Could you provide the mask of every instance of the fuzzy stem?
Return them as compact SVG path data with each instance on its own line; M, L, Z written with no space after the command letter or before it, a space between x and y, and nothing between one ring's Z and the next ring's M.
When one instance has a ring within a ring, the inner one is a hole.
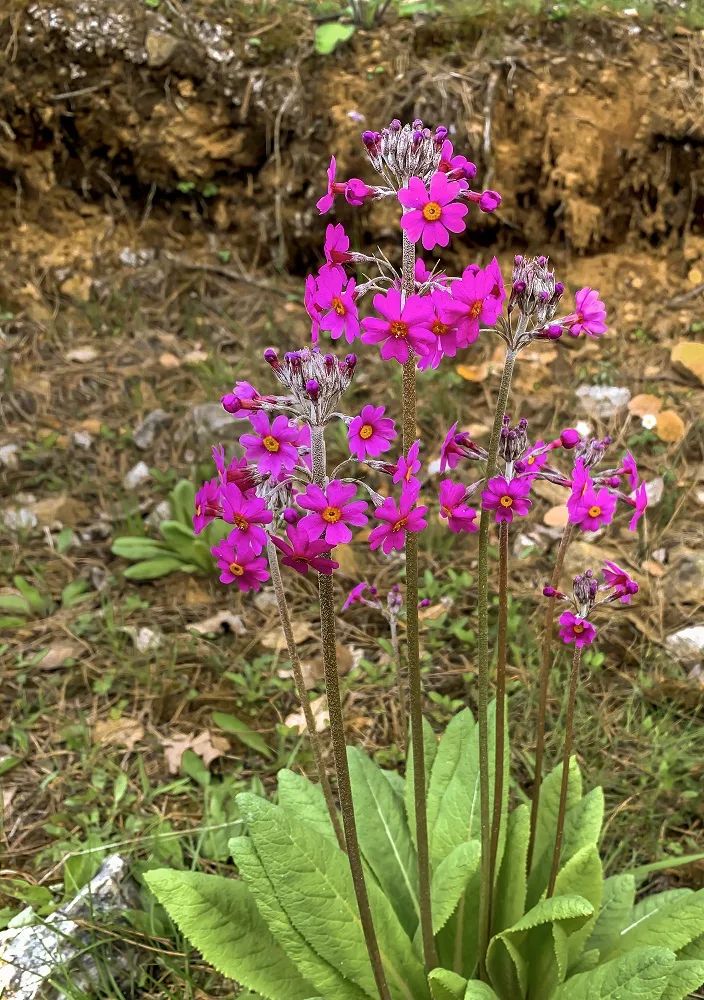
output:
M339 797L350 869L365 940L380 1000L392 1000L382 963L368 896L357 832L355 814L347 755L337 659L333 576L318 573L321 633L325 683L330 721L330 727ZM326 486L326 453L323 427L313 426L311 430L311 452L314 482L322 488Z
M534 780L532 794L529 846L527 856L527 869L530 873L534 853L541 789L545 744L545 737L547 702L554 634L554 622L556 611L556 602L551 597L547 604L544 619L541 664L539 679L539 701L537 715L537 723ZM573 526L568 523L564 528L549 585L554 588L558 587L567 550L573 534Z
M300 660L294 638L289 610L282 581L277 550L271 541L267 541L267 553L272 581L276 598L280 621L291 663L296 690L304 715L309 739L313 752L319 780L338 843L341 849L345 851L345 839L335 804L329 779L324 762L315 722L304 680Z
M501 820L504 783L505 725L506 711L506 676L507 654L509 532L509 522L502 522L499 529L499 594L497 658L496 705L495 745L495 768L493 810L490 856L490 882L494 886L496 875L496 866Z
M406 610L410 724L413 767L417 852L418 857L420 918L425 966L428 973L439 964L433 933L431 902L431 887L426 799L426 773L423 735L422 692L419 645L418 595L418 534L407 532L405 545L406 565ZM402 381L402 448L405 455L416 437L416 358L412 355L403 366ZM415 247L403 233L402 301L415 291Z
M396 680L399 705L399 723L401 732L400 747L402 752L405 748L405 743L407 735L407 724L406 699L404 687L403 664L402 654L398 636L398 626L397 619L392 616L389 622L391 644L394 656L396 675Z
M558 874L563 838L567 796L569 780L569 768L573 738L575 704L582 652L581 648L575 647L571 670L566 719L561 787L555 840L550 877L547 890L547 898L551 897L554 891L556 879Z
M477 613L478 621L477 655L478 665L478 709L480 788L481 854L480 898L479 903L479 952L480 978L486 979L485 963L490 931L490 916L492 891L490 854L491 846L491 824L489 794L489 762L488 717L489 685L488 587L489 511L482 508L480 517L478 547ZM508 399L517 352L509 348L506 353L489 445L486 470L487 481L493 477L496 471L500 430Z

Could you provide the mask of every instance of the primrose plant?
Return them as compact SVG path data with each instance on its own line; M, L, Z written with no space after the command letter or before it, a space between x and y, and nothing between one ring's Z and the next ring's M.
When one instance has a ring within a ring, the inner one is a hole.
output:
M638 592L629 572L608 560L598 572L586 566L563 593L562 572L569 543L578 533L599 531L624 514L635 531L648 501L632 454L611 457L612 440L585 439L573 427L542 437L507 412L514 368L526 346L606 333L606 309L594 288L577 290L572 311L560 307L566 290L543 257L516 256L508 289L496 259L452 275L416 254L419 245L429 253L464 231L471 211L492 212L501 204L497 192L471 188L477 167L454 150L445 128L395 122L361 136L377 181L339 180L333 156L318 210L327 214L339 197L354 207L387 199L399 207L399 257L353 250L341 224L327 225L323 266L304 286L313 335L310 346L263 354L279 389L263 392L242 381L221 399L226 411L250 419L235 458L218 446L213 452L217 474L196 493L195 530L222 521L228 533L213 549L223 583L251 593L271 581L317 768L317 783L285 769L279 774L277 804L249 793L239 797L247 832L229 844L240 877L152 870L147 883L184 933L214 966L257 996L279 1000L518 1000L681 1000L704 981L704 891L673 890L636 901L636 875L630 871L604 879L598 846L604 808L601 788L585 792L572 748L574 711L583 651L597 640L600 619ZM409 740L405 777L381 770L360 748L346 746L336 652L335 546L350 542L364 528L375 560L403 552L404 596L396 585L382 598L366 581L356 586L343 605L347 614L363 603L386 618L397 657L401 712L408 710ZM546 584L533 782L528 801L509 809L509 756L506 690L508 591L511 532L531 514L531 495L540 479L565 490L565 522L551 578ZM423 716L419 653L418 546L432 509L477 559L476 721L467 707L453 718L439 741ZM431 493L417 433L417 385L425 373L485 337L502 340L506 353L488 445L477 443L455 422L440 445L440 481ZM308 700L287 602L282 570L317 576L324 675L329 710L333 773ZM377 349L389 377L400 368L399 400L371 400L356 413L346 412L344 399L358 365L357 354L334 354L333 343L343 341ZM548 684L558 639L572 651L562 758L552 772L543 774ZM496 649L489 644L490 540L498 536ZM350 453L334 468L328 463L326 433L333 424L344 426Z

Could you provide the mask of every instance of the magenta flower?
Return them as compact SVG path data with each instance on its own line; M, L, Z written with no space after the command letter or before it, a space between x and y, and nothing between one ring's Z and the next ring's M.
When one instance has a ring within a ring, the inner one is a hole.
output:
M620 473L628 476L630 490L634 491L638 488L640 480L636 461L634 457L630 452L626 452L621 465Z
M582 457L578 457L574 464L570 483L571 487L571 492L566 504L570 522L576 524L582 504L582 500L586 493L593 490L593 483L588 469Z
M369 538L370 549L374 550L380 547L386 555L393 550L403 550L407 533L421 532L427 525L424 515L428 509L424 506L416 506L421 484L417 480L403 486L399 503L392 497L387 497L375 512L376 519L382 522L371 531Z
M327 189L326 194L317 201L316 206L320 214L325 214L333 207L335 196L340 193L345 193L347 185L343 183L336 182L336 159L332 155L327 170Z
M569 516L571 523L578 525L582 531L594 531L610 523L613 518L618 498L606 488L596 490L589 488L583 494L578 504L573 507L573 511Z
M363 581L352 588L343 605L342 609L343 611L348 609L356 603L361 603L367 590L375 594L375 589L369 585L366 581Z
M266 558L261 556L247 545L242 545L240 533L236 530L211 549L220 571L219 580L225 584L235 583L240 591L259 591L262 585L269 577Z
M353 206L360 206L375 197L375 190L367 185L360 178L352 178L345 184L345 197L348 203Z
M348 343L352 343L359 332L358 312L354 295L356 285L353 278L347 280L344 271L337 268L322 268L317 278L314 302L320 312L319 329L329 331L332 339L337 339L344 335Z
M433 319L429 327L435 338L435 342L429 351L420 361L418 367L422 370L429 368L436 369L444 356L455 357L459 346L458 339L458 326L448 309L453 302L450 292L436 290L431 293L430 298L433 309Z
M548 462L548 453L545 441L539 440L516 463L515 467L517 472L527 475L536 476L542 467Z
M301 436L301 430L284 415L277 415L271 424L268 417L263 411L251 415L252 427L256 433L241 435L240 441L250 462L256 465L259 471L277 477L282 473L293 471L298 461L298 446Z
M590 288L582 288L576 292L575 297L576 312L564 320L568 333L576 337L583 333L589 336L598 337L604 334L607 330L606 319L606 307L600 299L597 291Z
M618 599L625 604L629 604L632 596L637 593L639 589L639 585L630 575L627 571L623 569L614 562L606 560L602 571L606 587L612 590L611 599L614 600Z
M567 644L575 643L576 647L580 649L594 642L597 635L597 630L587 619L582 618L570 611L565 611L560 615L559 620L560 627L559 634L563 642Z
M369 521L366 515L367 505L366 501L352 500L358 490L355 484L346 484L338 480L333 480L323 489L314 484L309 484L305 492L297 496L296 500L299 506L312 512L301 519L298 526L307 532L311 539L325 538L328 547L349 542L352 538L350 527L362 527Z
M222 517L222 511L220 495L220 483L218 479L213 479L204 483L195 495L195 509L193 519L193 527L195 534L200 534L207 525L217 518Z
M401 292L392 287L386 294L379 293L374 296L373 303L375 309L383 318L369 317L362 320L363 332L361 338L362 342L370 344L380 344L381 359L388 360L392 358L405 365L412 349L418 355L426 354L435 339L430 329L433 313L429 298L411 295L401 307Z
M469 180L476 176L477 168L475 164L462 155L458 154L454 154L453 144L450 140L446 139L443 143L441 151L441 159L438 170L448 175L448 179L457 180Z
M455 483L449 479L441 481L439 494L440 510L440 516L447 520L449 529L456 534L463 531L474 532L479 529L475 522L478 512L464 503L466 492L465 486L460 483Z
M495 511L495 523L512 523L514 516L527 516L532 503L528 496L531 486L530 479L516 479L508 480L502 476L497 476L488 481L482 495L482 508Z
M640 520L648 506L648 496L645 483L641 483L631 500L634 507L634 513L629 523L629 530L635 531Z
M420 440L416 440L410 447L406 456L401 454L396 464L393 474L392 481L397 484L400 483L410 483L414 480L421 467L421 463L419 459L419 453L421 444Z
M348 429L348 441L351 453L360 461L367 457L375 457L389 450L392 442L397 435L395 424L392 419L384 416L385 410L384 406L375 407L368 403L363 408L360 414L352 419Z
M444 303L441 312L444 322L454 322L457 326L457 344L460 348L469 346L479 337L480 324L493 325L501 312L504 292L500 274L492 261L488 268L476 270L470 267L465 269L461 279L452 284L448 303Z
M322 539L316 540L310 538L307 532L298 525L289 524L286 530L287 540L272 535L271 540L283 554L282 563L302 574L307 574L308 570L312 569L325 575L330 575L335 569L339 568L339 564L329 558L329 544Z
M212 447L212 456L218 472L219 479L221 484L234 484L245 494L251 493L256 484L255 473L245 457L234 457L228 464L225 459L225 449L221 444Z
M320 326L320 309L316 302L317 288L317 283L315 277L311 274L306 277L304 292L304 305L311 319L311 339L314 344L318 342Z
M411 242L416 243L421 240L423 247L430 252L437 245L445 247L449 244L450 233L460 233L465 230L466 226L463 220L468 211L468 206L457 202L462 186L458 181L449 181L445 172L436 172L431 179L429 192L420 177L411 177L406 188L398 190L398 199L405 210L401 220L401 226Z
M246 543L254 551L260 552L267 542L267 534L262 526L271 523L273 516L272 512L268 509L265 501L258 496L248 497L235 485L225 485L222 489L222 516L225 521L234 525L236 530L229 537L238 534L242 544Z
M324 252L326 260L326 266L329 268L338 268L349 262L353 259L352 255L349 251L350 241L346 233L342 224L328 224L325 235Z

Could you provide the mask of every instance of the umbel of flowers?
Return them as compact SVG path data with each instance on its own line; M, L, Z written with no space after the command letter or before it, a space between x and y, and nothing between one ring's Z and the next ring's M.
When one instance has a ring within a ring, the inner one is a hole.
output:
M452 275L416 254L446 246L471 223L471 211L494 212L502 201L495 191L473 189L476 167L454 149L446 128L395 122L361 137L377 182L339 179L334 156L317 210L327 214L342 197L353 207L388 198L398 204L399 260L352 249L342 224L327 225L321 268L306 280L304 301L311 321L311 342L285 352L270 347L263 355L279 391L239 381L221 400L226 411L249 422L233 458L219 445L212 450L217 474L196 493L195 531L217 518L233 527L213 550L223 583L251 593L271 582L313 751L319 783L282 771L277 806L247 794L240 801L248 832L230 843L242 880L187 873L151 872L148 882L185 933L214 965L260 995L279 1000L364 1000L461 1000L682 998L704 978L704 901L700 893L664 903L661 916L642 928L632 874L603 881L597 846L603 803L599 789L584 795L572 748L574 714L583 650L598 639L599 618L636 596L639 587L627 570L607 559L598 574L586 567L566 593L560 589L565 553L576 532L601 532L624 513L635 531L648 503L633 455L612 455L612 439L586 439L571 427L543 437L507 412L513 372L524 347L537 342L604 335L607 310L594 289L578 289L571 309L562 306L566 291L543 257L517 256L507 283L496 259ZM353 587L340 611L363 606L386 618L396 662L400 716L410 724L405 780L385 773L358 749L346 747L336 654L335 550L362 530L376 559L403 552L403 590L397 582L383 598L366 580ZM545 599L532 802L509 811L506 681L508 593L511 527L531 515L533 486L542 479L564 489L566 521ZM417 544L432 515L456 535L476 535L477 559L476 722L466 709L453 719L439 745L422 715ZM458 428L463 408L440 444L440 479L433 490L421 458L435 446L416 437L417 378L481 339L496 336L504 343L505 359L489 443L482 445ZM280 567L318 578L322 651L335 775L329 775L304 683ZM548 685L554 654L556 616L559 640L572 650L562 757L554 771L543 775ZM345 399L358 364L357 354L334 353L335 341L353 344L369 365L374 347L383 363L401 373L397 400L370 399L351 413ZM489 646L490 537L498 536L495 698L490 700L492 652ZM349 453L335 468L328 462L326 434L333 423L344 426Z

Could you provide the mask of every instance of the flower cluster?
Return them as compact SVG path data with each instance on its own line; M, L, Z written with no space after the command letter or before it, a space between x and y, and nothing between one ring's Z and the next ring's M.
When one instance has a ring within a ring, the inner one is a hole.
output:
M628 572L612 561L606 561L602 569L603 584L599 584L597 579L589 569L574 578L572 596L567 595L550 586L543 588L543 595L548 598L570 603L574 610L565 610L559 617L559 636L565 644L574 644L579 649L592 644L597 637L597 629L589 619L593 612L604 606L619 601L627 605L640 588Z

